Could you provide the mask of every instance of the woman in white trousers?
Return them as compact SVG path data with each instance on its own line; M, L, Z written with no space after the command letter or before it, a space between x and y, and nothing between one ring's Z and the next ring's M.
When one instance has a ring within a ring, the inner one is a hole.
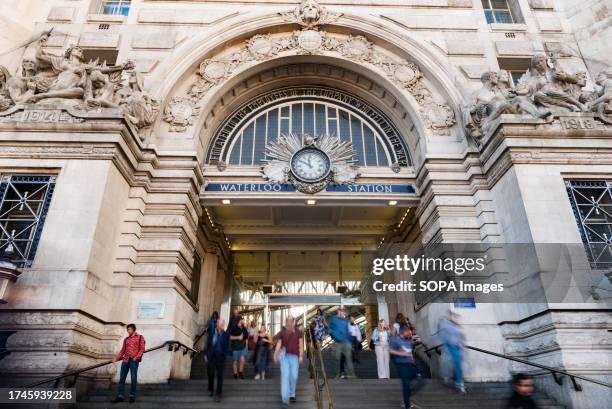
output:
M391 335L389 328L387 327L384 319L380 319L377 328L373 331L371 340L374 342L377 362L378 378L381 379L390 379L389 354L389 342Z

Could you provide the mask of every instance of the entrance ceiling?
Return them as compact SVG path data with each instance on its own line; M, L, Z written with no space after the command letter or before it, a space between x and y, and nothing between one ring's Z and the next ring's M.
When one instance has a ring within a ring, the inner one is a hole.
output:
M234 263L234 272L247 281L266 281L269 273L269 281L294 281L313 280L338 281L340 269L338 261L340 256L342 280L360 280L363 274L362 257L375 251L383 237L396 225L407 210L393 206L353 206L309 206L305 205L287 206L239 205L209 206L208 210L217 226L221 226L231 245Z

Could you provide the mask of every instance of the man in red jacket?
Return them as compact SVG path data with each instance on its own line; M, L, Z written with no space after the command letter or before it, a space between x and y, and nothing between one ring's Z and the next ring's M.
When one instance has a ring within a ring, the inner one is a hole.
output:
M120 376L116 397L112 403L124 402L124 396L125 382L129 370L131 377L131 383L129 400L132 404L135 400L137 381L137 373L139 364L145 351L145 341L143 336L137 333L135 324L130 323L126 327L128 335L124 340L120 351L113 357L112 362L115 363L120 360L122 360Z

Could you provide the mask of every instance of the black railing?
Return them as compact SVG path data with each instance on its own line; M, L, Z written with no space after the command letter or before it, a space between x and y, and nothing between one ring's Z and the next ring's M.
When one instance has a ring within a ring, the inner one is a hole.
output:
M195 337L193 344L194 348L195 348L197 344L200 340L203 337L207 334L208 330L208 325L200 334Z
M494 356L508 360L535 367L548 371L549 371L558 385L562 385L563 381L563 376L568 376L573 386L576 391L582 391L582 386L575 380L577 379L607 387L612 389L612 384L607 383L599 380L570 373L566 371L518 358L508 355L486 350L480 348L469 346L465 346L465 348L478 352ZM438 345L428 349L424 353L431 359L431 350L441 356L443 345Z
M327 395L328 409L334 409L333 399L329 385L326 368L321 350L321 343L312 338L310 330L307 327L304 331L306 336L307 346L307 355L309 362L309 368L314 383L315 395L315 399L317 403L317 409L324 409L323 404L323 389L325 389ZM322 383L319 382L319 369L321 372L322 378ZM317 360L319 365L317 368Z
M40 381L22 387L25 388L33 388L51 382L55 382L53 387L57 387L60 380L68 378L73 378L70 382L64 386L69 388L74 386L80 374L84 372L99 368L114 363L110 360L104 362L80 369L69 372L62 375ZM153 351L162 349L167 347L168 351L175 352L183 348L183 355L190 353L192 358L196 355L198 351L190 347L189 347L178 341L167 341L162 344L152 348L145 350L144 354L149 353Z

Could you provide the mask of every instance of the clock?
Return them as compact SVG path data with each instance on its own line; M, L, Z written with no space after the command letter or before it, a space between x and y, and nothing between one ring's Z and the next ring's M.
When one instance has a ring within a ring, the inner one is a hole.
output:
M297 179L309 183L314 183L322 181L329 175L331 168L331 162L329 156L321 150L315 147L310 146L301 149L294 154L290 161L290 169Z

